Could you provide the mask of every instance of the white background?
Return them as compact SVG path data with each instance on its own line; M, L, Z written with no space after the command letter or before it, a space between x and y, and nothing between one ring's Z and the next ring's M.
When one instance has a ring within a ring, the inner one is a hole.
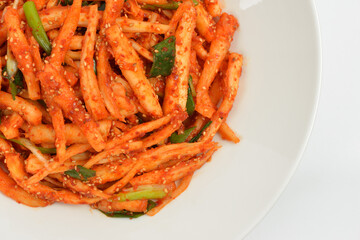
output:
M321 30L323 54L323 66L322 89L317 117L312 134L300 165L292 180L271 211L255 229L244 240L323 240L360 240L360 234L360 0L315 0L318 12Z

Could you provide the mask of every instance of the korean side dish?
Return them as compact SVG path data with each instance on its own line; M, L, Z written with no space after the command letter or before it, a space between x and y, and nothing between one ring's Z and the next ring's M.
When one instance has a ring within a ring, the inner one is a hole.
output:
M30 1L16 0L12 1L0 1L0 55L1 59L0 100L0 191L17 202L32 207L44 207L59 202L70 204L87 204L110 217L124 217L135 218L146 214L152 217L183 192L189 185L195 172L210 160L212 156L221 146L213 140L216 133L226 140L238 143L239 139L226 122L238 91L243 62L243 56L229 50L235 33L239 26L237 18L224 12L218 0L102 0L93 1L71 0L36 0Z

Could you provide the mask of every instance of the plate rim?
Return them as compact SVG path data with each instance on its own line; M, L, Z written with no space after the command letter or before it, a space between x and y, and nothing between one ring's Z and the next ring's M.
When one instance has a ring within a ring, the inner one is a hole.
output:
M265 218L271 211L288 186L303 159L303 156L308 146L309 140L312 134L317 117L322 85L323 81L323 52L322 45L321 30L318 11L317 6L314 0L307 0L311 6L311 12L313 16L314 26L315 31L314 36L316 40L315 42L317 51L315 53L317 59L316 63L318 67L317 68L317 74L316 78L317 80L315 85L316 89L314 97L314 105L312 106L312 110L311 117L309 122L309 126L306 133L305 138L300 148L299 153L294 162L292 169L288 173L288 175L282 184L274 195L273 199L267 205L262 211L257 218L247 229L238 235L238 239L245 239Z
M270 212L275 205L275 204L288 186L291 180L299 166L309 142L309 140L313 131L315 122L317 117L319 103L321 92L321 88L323 80L322 78L323 64L321 33L320 29L319 18L316 4L314 0L307 0L310 8L308 13L312 15L313 28L314 28L313 36L314 40L314 45L316 48L314 52L315 60L315 79L313 87L314 87L313 104L309 107L310 111L309 118L307 122L307 126L305 134L299 147L297 156L292 159L293 163L287 172L285 177L283 181L281 181L277 188L273 193L271 198L258 213L256 217L250 222L248 227L234 235L235 239L242 239L249 235L263 220Z

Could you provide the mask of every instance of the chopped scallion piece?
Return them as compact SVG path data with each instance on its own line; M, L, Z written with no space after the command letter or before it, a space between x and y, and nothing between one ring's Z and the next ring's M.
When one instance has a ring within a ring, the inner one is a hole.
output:
M209 122L204 125L204 126L196 136L189 141L191 143L197 142L202 135L202 134L205 130L205 129L209 127L212 122L213 121L209 121Z
M46 148L34 146L42 153L47 154L56 154L56 148ZM2 138L2 139L10 141L20 145L24 147L27 147L21 142L23 141L20 141L24 139L17 140L19 139L7 139L4 135L0 134L0 138Z
M89 169L86 168L80 165L78 165L77 164L76 169L74 169L63 172L67 175L76 179L83 180L83 181L87 181L87 179L95 176L96 175L96 171Z
M143 185L145 186L140 186L135 189L133 188L126 189L122 192L118 193L114 199L114 201L121 201L119 202L136 200L149 199L159 199L164 197L167 195L166 191L166 187L161 185Z
M50 42L47 36L40 18L35 6L34 2L30 1L27 1L23 6L23 8L25 15L28 24L32 30L32 33L34 37L39 44L45 52L50 56L51 52L52 47Z
M93 60L94 64L93 68L94 68L95 75L97 75L97 67L95 57Z
M146 4L141 8L148 10L156 10L160 8L160 9L169 10L174 10L178 9L179 5L179 3L177 2L168 2L170 3L160 4Z
M187 99L186 108L188 115L190 116L194 113L195 109L195 103L191 92L191 88L189 86L188 91L188 95Z
M181 143L185 142L185 141L191 133L195 128L196 127L192 127L186 130L181 134L177 134L175 131L170 137L170 142L173 143Z
M10 76L10 75L7 69L7 67L4 67L2 71L2 76L9 80L9 84L10 90L13 100L15 100L16 95L21 92L24 87L24 83L23 76L22 72L19 70L18 69L14 76Z
M189 86L193 97L196 97L196 92L195 87L193 83L193 79L191 75L190 74L189 81Z
M57 152L56 148L49 148L37 147L37 149L38 149L42 152L40 153L49 154L56 154Z
M7 73L6 78L10 79L14 77L18 71L18 65L15 58L12 53L8 44L7 48L7 52L6 69Z
M140 212L132 212L125 210L120 211L108 212L100 211L104 214L109 217L118 218L137 218L144 215L146 213ZM148 200L147 212L154 208L157 204L154 201Z
M22 146L23 146L18 140L14 139L7 139L4 135L0 134L0 138L2 138L2 139L10 141L18 144Z
M156 10L160 8L160 9L169 10L174 10L178 9L181 2L168 2L170 3L160 4L146 4L142 6L142 8L148 10L152 10L152 11ZM196 6L200 3L196 0L193 0L194 5Z
M154 61L152 67L150 71L150 77L155 77L160 75L165 76L167 76L171 74L175 59L175 37L171 36L154 46L153 57L154 55Z

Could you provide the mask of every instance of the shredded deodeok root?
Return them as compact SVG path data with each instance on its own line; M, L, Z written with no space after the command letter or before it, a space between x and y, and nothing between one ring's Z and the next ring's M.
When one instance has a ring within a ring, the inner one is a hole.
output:
M2 1L0 5L0 51L2 72L0 78L0 191L17 202L33 207L43 207L58 202L70 204L87 204L111 217L124 217L135 218L145 214L153 216L188 187L195 171L202 167L221 146L212 140L217 131L224 139L238 143L239 139L225 121L234 103L242 70L243 56L229 51L235 31L239 26L237 19L233 16L223 12L217 0L99 0L93 1L71 0L41 0L25 1Z

